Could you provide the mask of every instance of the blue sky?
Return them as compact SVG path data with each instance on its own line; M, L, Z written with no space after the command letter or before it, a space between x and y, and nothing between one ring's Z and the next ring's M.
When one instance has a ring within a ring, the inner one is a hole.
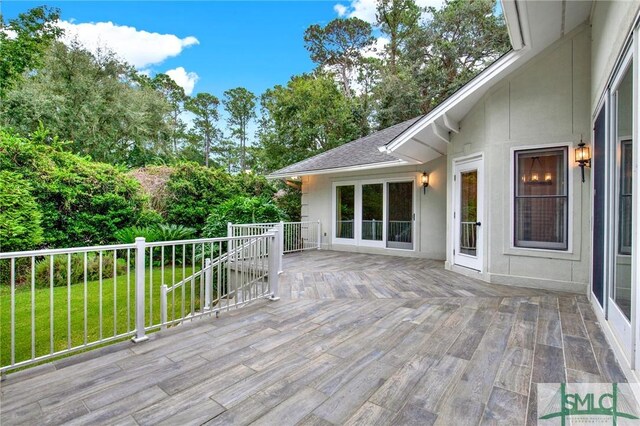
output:
M136 2L76 2L65 1L45 3L62 9L62 20L77 23L111 22L116 25L132 27L139 31L174 35L181 39L194 36L198 42L183 48L177 56L167 58L158 63L146 65L140 68L161 72L182 67L189 73L196 73L198 77L193 93L203 91L212 93L220 97L225 90L235 87L244 86L258 95L276 84L285 84L292 75L310 71L314 68L304 47L303 33L308 26L315 23L325 24L338 16L333 7L337 2L326 1L314 2L310 1L252 2L247 1L227 2L216 1ZM6 19L14 17L19 13L42 4L42 2L2 1L2 12Z

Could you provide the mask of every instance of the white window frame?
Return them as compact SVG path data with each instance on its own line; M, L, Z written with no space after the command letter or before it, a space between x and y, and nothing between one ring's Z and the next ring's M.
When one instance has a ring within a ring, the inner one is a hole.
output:
M573 189L574 184L573 181L574 168L571 163L573 142L560 142L556 143L516 146L511 148L509 158L510 158L509 207L509 247L516 253L523 253L528 251L532 253L573 253L573 241L574 229L573 208L574 204ZM566 165L567 169L567 247L565 248L531 247L515 246L516 235L515 210L515 193L516 189L515 185L516 171L516 153L520 151L537 150L551 150L560 148L566 148L567 152Z

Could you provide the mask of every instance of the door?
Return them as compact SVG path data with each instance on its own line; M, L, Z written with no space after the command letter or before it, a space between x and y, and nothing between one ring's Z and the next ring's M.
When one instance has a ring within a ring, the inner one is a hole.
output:
M413 200L414 196L413 192L414 186L414 182L387 182L388 195L387 234L387 248L409 249L413 249L413 221L414 217L413 206Z
M592 168L592 178L594 182L593 205L593 250L592 273L592 292L599 304L604 310L605 255L605 225L606 201L605 197L606 191L605 179L606 175L606 132L605 107L603 106L595 121L594 128Z
M468 161L454 163L454 205L453 212L454 264L476 270L481 272L483 263L482 251L483 231L482 221L483 213L482 207L483 187L483 161L481 158Z
M633 108L632 96L633 90L633 66L630 54L621 69L620 75L615 79L611 89L610 102L612 106L611 135L608 151L612 173L609 174L612 212L609 220L610 238L607 252L611 283L608 293L609 300L607 306L608 319L628 357L632 352L632 336L631 321L633 308L632 297L636 283L632 279L632 227L633 223L632 210L632 187L633 181L632 156L633 146L635 142L632 138Z

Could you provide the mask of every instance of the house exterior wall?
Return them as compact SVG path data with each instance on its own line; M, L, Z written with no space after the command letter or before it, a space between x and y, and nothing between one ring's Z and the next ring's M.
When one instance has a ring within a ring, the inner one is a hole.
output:
M423 165L411 165L346 173L303 176L302 181L302 204L301 215L303 221L315 221L320 220L322 229L322 239L321 244L324 249L386 254L401 256L415 256L439 260L444 260L445 256L446 236L445 232L446 222L446 159L442 157ZM415 180L415 195L416 229L414 250L390 249L332 243L333 219L333 184L339 182L349 182L365 180L389 179L404 178ZM425 195L419 182L423 171L429 172L430 182Z
M476 153L484 156L484 257L481 278L494 283L542 287L586 293L589 277L589 237L590 226L589 174L585 183L581 183L580 170L573 161L573 148L582 138L588 143L590 136L590 32L588 25L582 25L535 57L513 74L503 80L484 96L460 123L460 133L452 135L448 153L448 180L447 217L452 218L453 168L456 160ZM514 248L512 231L513 175L513 149L533 148L560 145L569 146L569 249L564 251ZM447 238L447 267L465 272L464 268L455 268L453 260L452 238ZM452 235L452 220L447 220L447 235Z

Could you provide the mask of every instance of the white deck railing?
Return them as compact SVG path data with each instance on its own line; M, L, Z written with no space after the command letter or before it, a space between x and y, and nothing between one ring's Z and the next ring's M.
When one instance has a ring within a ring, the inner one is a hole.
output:
M141 237L131 244L0 253L0 304L3 324L0 328L0 373L84 349L129 337L138 342L146 340L146 332L239 306L252 300L268 297L278 299L278 271L281 254L279 230L272 227L269 231L257 235L161 242L147 242Z

